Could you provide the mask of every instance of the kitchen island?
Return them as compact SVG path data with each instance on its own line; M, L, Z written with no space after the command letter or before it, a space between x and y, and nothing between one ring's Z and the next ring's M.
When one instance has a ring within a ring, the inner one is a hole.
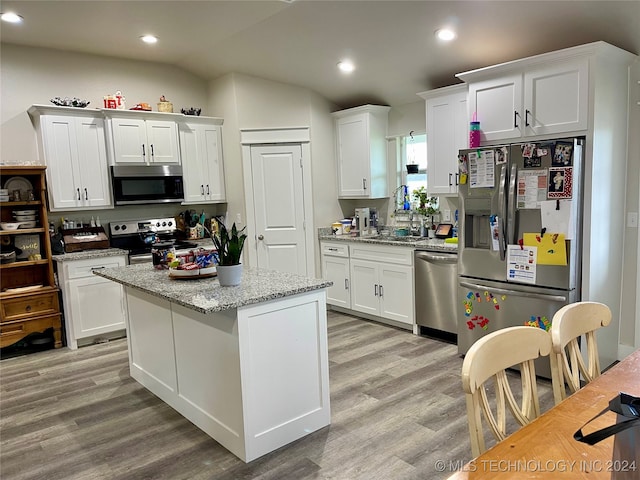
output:
M331 282L278 272L244 268L241 286L221 288L216 278L184 280L170 278L167 270L154 270L148 263L100 270L94 273L125 286L128 314L127 324L130 372L132 377L246 463L330 424L330 417L325 289Z

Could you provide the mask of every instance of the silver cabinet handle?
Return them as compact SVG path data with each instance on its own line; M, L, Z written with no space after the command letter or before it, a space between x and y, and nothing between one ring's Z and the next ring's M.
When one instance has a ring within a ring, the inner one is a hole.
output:
M201 184L201 195L204 195L204 185Z
M146 157L145 146L146 145L142 144L142 154L143 158Z
M264 237L262 234L258 236L258 240L263 240L264 238Z
M81 200L81 197L80 190L81 189L77 188L77 192L78 196L77 200Z
M88 193L87 188L84 188L85 196L85 200L89 201L88 200Z
M452 173L449 173L449 186L452 186Z
M151 152L152 159L154 156L154 148L153 144L150 144Z
M349 279L345 278L344 282L345 284L345 290L348 290L349 288Z
M367 179L363 178L363 189L365 190L367 189L366 180Z
M378 285L376 285L378 284L374 285L374 296L378 296Z
M383 286L381 285L379 285L379 296L382 297L383 297Z
M208 185L207 183L206 188L206 194L209 195L210 193L209 183Z

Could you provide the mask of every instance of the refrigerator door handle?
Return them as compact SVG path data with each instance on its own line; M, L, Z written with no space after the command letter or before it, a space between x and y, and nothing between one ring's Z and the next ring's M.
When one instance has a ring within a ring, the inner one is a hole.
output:
M515 244L517 240L515 237L515 209L517 204L516 193L517 167L514 163L511 168L511 173L509 179L509 190L507 200L508 204L507 232L507 237L506 244L510 243Z
M462 281L458 281L460 286L472 289L486 291L493 293L508 295L517 295L515 296L558 302L567 302L568 300L567 296L557 295L542 294L499 288L491 287L484 285Z
M506 166L502 166L501 169L499 184L498 200L499 206L498 215L499 221L503 223L498 230L498 239L500 255L500 259L504 261L506 257L506 244L504 236L505 234L504 230L505 226L504 224L505 220L505 206L506 202L505 198L506 180L506 173L507 171Z

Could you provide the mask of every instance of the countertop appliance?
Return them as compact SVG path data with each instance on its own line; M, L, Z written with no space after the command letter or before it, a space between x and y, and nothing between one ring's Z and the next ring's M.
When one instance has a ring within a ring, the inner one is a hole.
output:
M111 167L111 176L115 205L162 203L179 202L184 201L183 173L181 165L119 165Z
M85 227L77 229L64 229L60 231L63 239L65 252L75 252L90 249L96 249L107 248L110 246L108 238L103 227Z
M181 253L180 250L189 250L197 247L197 244L180 239L174 218L168 218L116 221L110 222L109 226L111 247L124 249L129 251L129 264L148 263L153 263L152 249L176 247L176 253Z
M363 208L355 208L355 219L357 236L361 236L363 237L377 234L377 209L373 208L365 207Z
M416 322L420 327L420 333L439 337L455 342L458 330L457 275L457 253L451 253L439 251L415 251L414 255L415 275L415 302Z
M459 203L460 211L458 253L458 351L464 354L476 340L495 330L511 326L533 324L543 328L548 327L556 311L566 304L580 300L582 191L583 176L582 153L584 138L570 138L461 150L459 158L460 173L468 178L459 187ZM538 375L550 377L549 360L545 357L536 368Z

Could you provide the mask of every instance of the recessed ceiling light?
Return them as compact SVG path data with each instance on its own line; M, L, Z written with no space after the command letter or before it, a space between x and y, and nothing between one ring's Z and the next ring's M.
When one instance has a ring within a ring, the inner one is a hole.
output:
M1 20L10 23L20 23L23 21L23 17L15 13L11 12L6 12L8 13L2 13L0 16Z
M338 67L341 71L345 73L349 73L354 72L355 68L354 64L350 61L349 60L345 60L338 63Z
M158 42L158 38L156 36L152 35L145 35L140 37L142 41L148 44L154 44Z
M456 33L452 30L448 28L443 28L436 31L435 34L438 39L444 41L450 41L456 38Z

